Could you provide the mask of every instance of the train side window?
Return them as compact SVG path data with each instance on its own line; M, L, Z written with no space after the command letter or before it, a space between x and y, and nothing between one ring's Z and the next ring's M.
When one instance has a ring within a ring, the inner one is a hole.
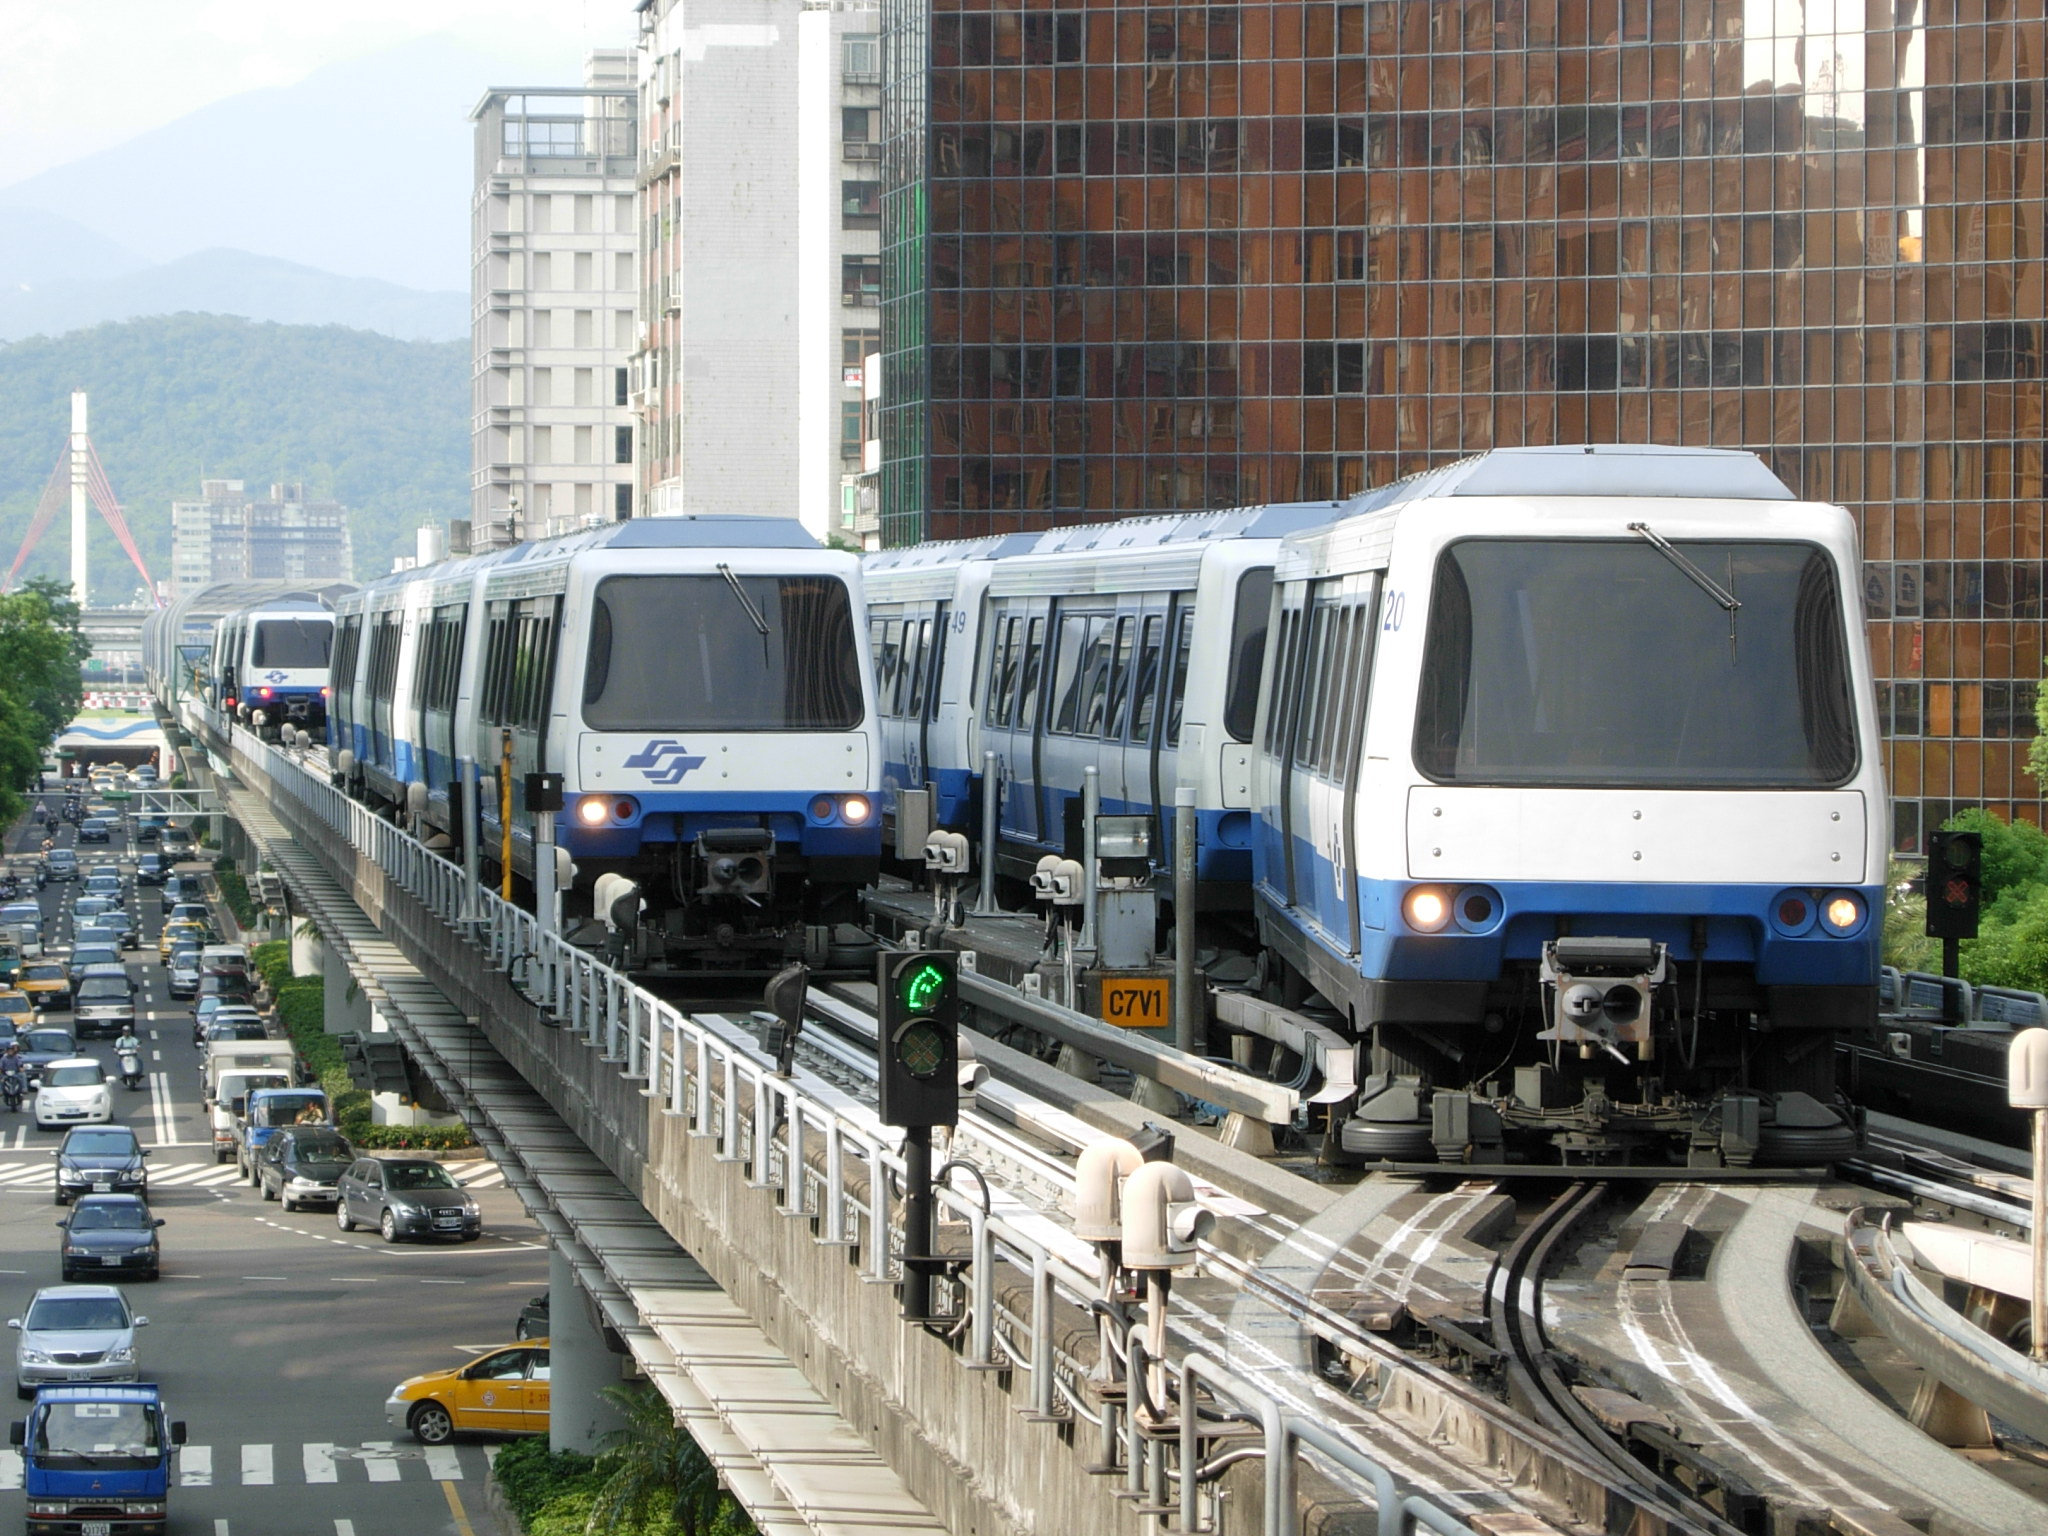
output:
M878 703L884 713L890 713L900 659L900 637L903 625L900 620L886 620L882 628L882 637L876 651L876 674Z
M1091 623L1088 649L1083 665L1082 706L1077 734L1087 737L1100 737L1103 733L1105 708L1113 650L1112 620L1104 618Z
M1190 651L1193 637L1194 612L1191 607L1183 611L1172 667L1172 677L1168 695L1166 745L1177 748L1179 745Z
M1158 614L1144 618L1139 651L1139 661L1135 686L1130 741L1142 744L1150 741L1157 714L1157 700L1163 620Z
M1005 720L1005 708L1003 679L1007 662L1006 651L1011 640L1011 627L1014 621L998 615L989 623L988 671L982 691L982 718L984 723L991 726L1002 725Z
M1262 745L1263 752L1268 758L1278 757L1278 743L1284 738L1286 709L1291 676L1292 648L1297 612L1287 607L1281 615L1278 635L1273 647L1272 684L1266 691L1268 702Z
M1018 729L1033 730L1037 724L1039 689L1043 659L1046 619L1040 615L1029 620L1023 663L1020 669L1019 702L1015 720Z
M1224 705L1224 728L1233 741L1250 742L1253 736L1270 612L1274 573L1272 567L1257 567L1242 573L1237 586Z
M1126 615L1116 621L1115 640L1111 663L1108 702L1100 733L1106 740L1121 740L1124 734L1137 626L1135 618Z
M1006 615L998 623L999 642L994 655L994 671L989 690L989 723L996 726L1005 726L1011 722L1020 659L1018 637L1021 620L1013 615Z
M1320 754L1325 774L1333 783L1343 784L1345 776L1350 709L1355 687L1360 612L1356 603L1348 603L1338 610L1336 637L1332 649L1332 671Z
M1087 648L1091 619L1090 615L1074 613L1061 615L1052 665L1052 695L1054 703L1051 731L1060 734L1072 734L1079 722L1083 676L1082 659Z
M912 653L909 659L907 693L899 712L905 718L921 718L923 700L927 674L931 639L931 621L926 619L916 622L914 646L907 647Z
M1293 762L1313 767L1315 759L1316 729L1323 690L1329 622L1332 610L1328 605L1317 604L1309 615L1304 634L1302 678L1298 720L1292 755Z

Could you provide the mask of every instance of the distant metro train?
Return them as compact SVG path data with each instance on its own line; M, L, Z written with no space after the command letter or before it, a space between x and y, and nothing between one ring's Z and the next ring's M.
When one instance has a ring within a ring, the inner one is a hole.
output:
M707 516L638 520L392 574L338 602L331 743L336 771L355 793L418 818L455 847L474 834L483 869L498 870L505 828L493 782L510 794L512 869L531 881L536 863L530 775L559 775L562 809L547 818L554 843L574 861L577 915L589 915L600 875L621 875L638 885L635 962L645 968L755 970L821 950L834 923L859 919L858 890L875 879L880 855L879 752L860 569L854 556L823 550L793 519ZM488 781L464 814L471 773Z
M1538 1154L1585 1162L1821 1163L1856 1146L1854 1113L1835 1089L1835 1036L1873 1023L1888 825L1870 666L1850 594L1860 589L1857 529L1844 509L1799 501L1753 454L1620 446L1496 450L1332 506L1272 508L1129 524L871 555L870 592L891 788L931 785L939 822L976 836L979 795L1000 796L999 870L1019 871L1062 842L1066 807L1095 765L1107 805L1150 810L1169 828L1175 787L1198 791L1206 943L1245 946L1259 990L1371 1045L1371 1074L1322 1126L1330 1154L1401 1161Z
M208 708L225 708L247 721L262 712L268 729L288 723L313 729L324 721L332 632L331 602L354 587L348 582L303 583L269 578L221 583L178 598L144 619L142 646L145 677L154 695L173 711L184 697L200 696Z

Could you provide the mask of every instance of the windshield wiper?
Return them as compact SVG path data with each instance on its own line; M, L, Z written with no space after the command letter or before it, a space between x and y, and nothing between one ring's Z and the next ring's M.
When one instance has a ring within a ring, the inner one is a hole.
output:
M769 634L769 625L747 593L729 564L721 562L716 567L755 626L759 634L765 637Z
M1630 531L1640 536L1728 614L1731 662L1734 656L1737 638L1736 617L1742 604L1733 593L1712 578L1673 544L1643 522L1635 522L1627 525Z

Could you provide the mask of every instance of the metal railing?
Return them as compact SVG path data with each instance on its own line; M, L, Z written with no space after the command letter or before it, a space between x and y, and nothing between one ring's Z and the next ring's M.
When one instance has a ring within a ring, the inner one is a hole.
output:
M859 1247L863 1282L887 1284L899 1277L901 1137L867 1106L825 1084L782 1077L748 1032L716 1013L690 1014L636 986L625 974L541 927L532 914L465 880L463 870L277 748L236 727L231 748L242 782L288 797L472 944L528 998L643 1088L719 1161L741 1165L750 1186L777 1190L781 1214L818 1222L817 1243ZM1221 1531L1219 1501L1201 1495L1249 1453L1242 1447L1204 1462L1204 1448L1258 1423L1268 1486L1261 1529L1270 1536L1294 1536L1300 1527L1298 1476L1307 1465L1377 1509L1380 1536L1405 1536L1421 1527L1445 1536L1472 1536L1468 1525L1422 1494L1401 1491L1392 1472L1350 1436L1198 1353L1152 1361L1180 1409L1176 1417L1140 1411L1143 1392L1099 1393L1104 1362L1080 1359L1059 1346L1060 1328L1094 1312L1106 1290L1105 1256L1040 1216L991 1211L982 1188L939 1187L941 1222L966 1231L959 1315L952 1328L968 1369L1021 1371L1028 1385L1026 1417L1041 1422L1091 1423L1133 1490L1180 1488L1179 1499L1143 1504L1165 1529L1192 1535ZM1123 1353L1131 1379L1143 1378L1143 1346L1133 1343Z

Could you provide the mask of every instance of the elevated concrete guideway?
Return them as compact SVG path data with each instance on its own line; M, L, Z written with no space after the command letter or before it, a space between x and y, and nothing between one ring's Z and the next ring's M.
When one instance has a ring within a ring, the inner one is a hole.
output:
M1396 1536L1559 1524L1556 1489L1612 1500L1611 1480L1554 1444L1535 1448L1541 1479L1466 1452L1480 1444L1528 1462L1504 1408L1442 1403L1454 1386L1382 1357L1382 1387L1404 1405L1389 1416L1322 1378L1297 1297L1256 1330L1229 1320L1247 1260L1214 1253L1215 1270L1176 1286L1156 1335L1100 1251L1071 1232L1071 1167L1010 1127L1032 1122L1069 1156L1105 1131L1004 1084L988 1084L954 1138L989 1171L985 1183L960 1172L938 1189L941 1247L961 1265L958 1285L941 1285L942 1324L907 1324L900 1314L902 1133L879 1123L854 1050L830 1079L802 1063L785 1077L742 1022L665 1002L463 878L461 869L330 785L322 766L195 715L187 723L210 742L226 802L385 1022L475 1128L556 1242L554 1306L595 1326L557 1325L558 1384L596 1383L598 1326L624 1341L703 1441L758 1520L781 1531L1083 1531L1095 1536L1371 1528ZM1250 1250L1303 1218L1238 1202L1239 1235ZM1315 1313L1365 1359L1377 1348L1353 1325ZM590 1433L557 1417L558 1438Z
M265 860L282 875L298 912L317 925L330 962L339 958L367 1004L371 1028L395 1031L505 1172L507 1182L549 1235L556 1446L594 1451L604 1428L597 1392L623 1375L596 1322L622 1340L643 1372L655 1383L762 1531L777 1536L851 1536L855 1533L943 1529L785 1356L488 1042L478 1029L369 919L323 860L309 853L256 793L220 778L222 801Z

